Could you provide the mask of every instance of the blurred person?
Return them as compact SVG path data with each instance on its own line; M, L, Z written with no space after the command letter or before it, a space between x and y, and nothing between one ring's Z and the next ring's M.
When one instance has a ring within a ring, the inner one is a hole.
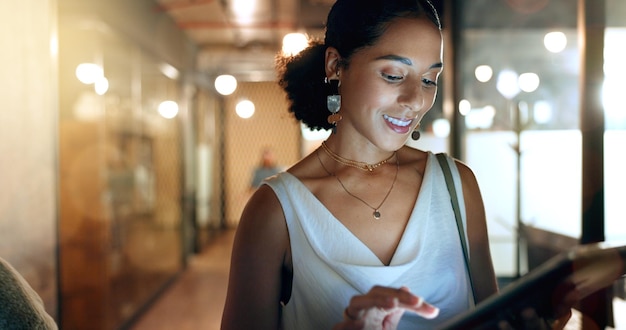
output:
M260 164L253 170L251 183L250 184L250 188L253 190L258 188L261 184L263 180L280 172L281 168L276 164L275 156L271 148L264 148L262 151Z
M443 172L435 154L409 147L405 144L410 135L414 137L420 121L433 105L442 68L442 35L438 14L428 0L336 0L328 16L324 41L315 41L299 55L278 57L279 84L286 92L293 115L313 130L332 130L332 134L315 150L293 166L263 182L247 203L238 226L232 254L228 291L222 321L222 329L433 329L499 291L490 254L483 200L474 175L466 165L448 156L444 160L451 170L458 196L462 225L457 223ZM468 264L464 255L463 237L467 237Z

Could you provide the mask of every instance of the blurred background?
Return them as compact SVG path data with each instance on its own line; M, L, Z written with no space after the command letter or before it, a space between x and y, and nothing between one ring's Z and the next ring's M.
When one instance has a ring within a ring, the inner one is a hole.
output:
M43 298L46 308L63 329L128 329L189 266L189 260L214 245L222 233L232 231L251 190L251 180L264 150L272 150L276 166L284 169L318 146L328 133L303 129L288 112L285 96L276 83L273 61L278 51L297 51L299 37L322 38L324 21L333 0L25 0L0 2L0 256L10 262ZM626 111L623 94L626 83L626 3L622 0L435 0L444 22L445 68L437 103L422 123L422 139L409 145L435 152L445 151L470 165L479 180L485 202L494 264L502 285L524 274L549 256L579 243L626 241L625 171ZM624 283L618 283L610 295L623 299Z

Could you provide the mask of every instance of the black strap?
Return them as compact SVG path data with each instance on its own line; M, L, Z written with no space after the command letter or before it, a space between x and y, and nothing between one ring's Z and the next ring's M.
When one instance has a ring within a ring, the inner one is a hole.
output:
M476 296L474 290L472 275L469 262L468 247L459 207L456 189L453 180L449 164L444 153L438 153L436 155L442 169L450 196L453 210L454 211L458 230L464 255L465 263L469 278L474 302L476 302Z

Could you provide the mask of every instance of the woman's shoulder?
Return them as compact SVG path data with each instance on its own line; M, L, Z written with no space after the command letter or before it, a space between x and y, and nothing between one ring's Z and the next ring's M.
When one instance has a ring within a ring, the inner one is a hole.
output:
M463 182L467 182L468 181L474 183L475 183L476 179L474 174L471 168L464 162L456 158L452 157L451 158L454 162Z
M314 149L314 150L306 155L287 169L286 171L298 178L305 176L311 172L315 172L315 170L318 166L318 159L316 154L318 151L318 149Z
M407 168L412 168L423 175L426 169L426 165L430 156L431 152L422 150L407 146L403 146L402 148L398 150L398 160L401 167Z
M407 146L405 146L400 150L399 150L401 165L411 165L415 166L419 169L425 169L426 164L429 159L437 155L431 151L422 150ZM455 164L459 174L463 182L467 182L475 184L476 178L471 168L464 162L444 152L445 157L452 161L450 164Z
M431 152L419 149L405 145L397 151L400 158L401 164L409 162L423 161L427 160Z
M315 191L315 185L320 181L322 181L328 177L329 173L324 170L320 163L319 157L317 153L319 149L316 149L289 168L286 171L298 180L311 191Z
M273 215L279 215L283 213L280 212L280 204L277 196L274 190L266 184L263 184L255 191L249 199L243 211L243 217L255 217L262 214L266 218L270 217ZM281 173L276 175L279 176L284 174Z

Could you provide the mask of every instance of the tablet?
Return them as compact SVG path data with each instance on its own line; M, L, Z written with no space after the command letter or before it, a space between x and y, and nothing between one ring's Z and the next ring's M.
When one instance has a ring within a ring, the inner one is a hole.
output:
M599 290L610 286L618 279L626 274L626 245L617 245L605 243L597 243L577 246L568 251L559 254L502 289L499 294L492 296L476 306L473 310L463 313L444 324L443 330L462 329L494 329L501 320L505 320L514 326L517 322L516 317L523 310L530 306L534 307L539 317L550 318L553 314L552 298L566 285L575 285L581 299Z

